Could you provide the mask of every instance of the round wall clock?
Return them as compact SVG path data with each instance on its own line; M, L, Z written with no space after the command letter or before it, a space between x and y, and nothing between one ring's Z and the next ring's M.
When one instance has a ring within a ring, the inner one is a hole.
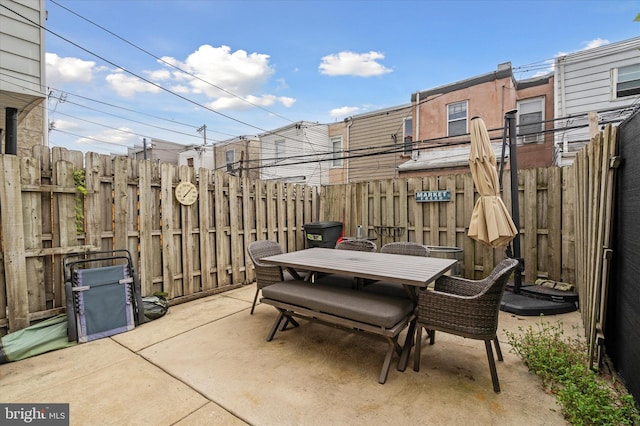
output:
M178 202L184 205L190 205L194 204L198 196L198 192L196 187L193 183L184 181L178 184L175 189L175 196Z

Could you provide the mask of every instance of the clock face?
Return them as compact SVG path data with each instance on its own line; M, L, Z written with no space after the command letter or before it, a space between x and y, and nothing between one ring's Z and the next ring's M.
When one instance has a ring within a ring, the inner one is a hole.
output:
M175 196L178 201L179 202L184 205L192 205L196 201L198 196L198 192L196 187L193 183L189 182L180 182L176 187L175 192Z

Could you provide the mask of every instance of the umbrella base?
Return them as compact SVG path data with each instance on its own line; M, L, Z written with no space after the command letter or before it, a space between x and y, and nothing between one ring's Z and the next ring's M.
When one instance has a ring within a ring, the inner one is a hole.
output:
M501 304L500 309L505 312L513 313L517 315L526 316L553 315L572 312L577 310L577 306L575 302L545 300L533 297L522 293L516 294L509 292L505 292Z
M556 302L578 302L578 294L572 291L559 290L539 285L522 283L520 287L520 293L537 299L548 300ZM514 284L510 281L507 285L506 289L509 293L514 291Z

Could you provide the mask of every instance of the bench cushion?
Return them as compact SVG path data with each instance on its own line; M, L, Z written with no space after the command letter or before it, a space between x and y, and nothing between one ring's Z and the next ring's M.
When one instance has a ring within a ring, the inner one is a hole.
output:
M269 299L348 319L359 322L386 328L390 328L402 321L414 311L414 303L409 299L377 294L357 290L300 281L287 281L270 285L262 290L263 297L262 301L268 303Z

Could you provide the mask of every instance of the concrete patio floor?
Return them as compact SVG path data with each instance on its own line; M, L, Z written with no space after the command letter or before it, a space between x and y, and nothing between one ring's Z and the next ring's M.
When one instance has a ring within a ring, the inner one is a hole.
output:
M571 326L582 323L578 312L541 318L500 313L499 336L505 361L497 364L502 393L493 393L483 342L439 333L435 345L423 347L420 372L413 372L412 361L405 372L397 372L395 357L386 384L378 384L378 377L387 346L384 341L302 321L301 327L277 333L273 341L266 343L265 338L278 313L272 306L258 305L252 317L249 313L255 285L172 307L164 317L122 334L0 366L0 401L4 403L70 403L70 425L242 425L385 425L389 424L480 425L566 425L553 397L542 390L539 381L510 350L504 330L514 331L540 321L562 321L568 333L576 333Z

